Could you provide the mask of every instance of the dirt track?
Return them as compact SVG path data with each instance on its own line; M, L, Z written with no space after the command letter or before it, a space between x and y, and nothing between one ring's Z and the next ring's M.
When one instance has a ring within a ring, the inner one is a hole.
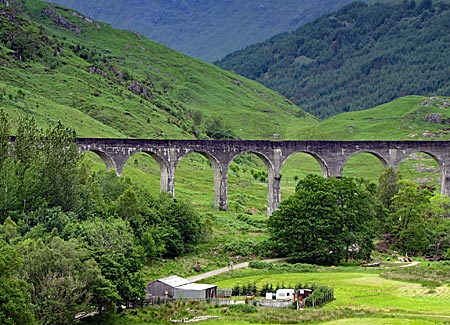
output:
M243 262L245 263L240 263L235 265L234 264L232 269L225 267L201 274L187 278L189 280L193 282L194 282L207 278L236 269L244 268L249 266L249 262ZM262 262L267 262L269 263L274 262L278 262L286 260L285 258L274 258L276 259L272 259L262 260Z

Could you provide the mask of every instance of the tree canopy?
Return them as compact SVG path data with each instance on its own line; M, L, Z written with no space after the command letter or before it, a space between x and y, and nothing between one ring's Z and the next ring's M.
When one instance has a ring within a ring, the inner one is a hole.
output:
M4 111L0 109L0 223L0 324L69 324L75 322L75 315L96 311L113 310L122 305L134 305L145 296L145 287L141 275L144 264L158 257L176 257L188 252L199 242L203 226L198 215L186 204L166 195L154 198L127 179L119 178L111 171L92 172L78 154L74 132L60 123L55 123L45 130L38 128L33 118L21 118L18 122L17 134L12 145L9 136L9 121Z
M280 209L269 218L269 230L271 239L280 255L291 257L298 261L320 263L334 264L343 259L347 260L350 256L368 258L373 247L372 241L374 234L371 229L375 215L375 202L373 198L372 188L364 182L349 178L338 179L334 178L327 179L313 175L309 175L304 179L299 181L296 187L296 193L280 204Z

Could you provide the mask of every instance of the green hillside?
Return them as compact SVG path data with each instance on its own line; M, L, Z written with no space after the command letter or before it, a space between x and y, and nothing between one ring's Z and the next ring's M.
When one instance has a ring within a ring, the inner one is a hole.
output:
M322 119L344 112L370 108L406 95L422 95L426 96L450 94L450 47L446 46L450 41L449 27L450 15L450 1L441 1L421 0L416 2L407 0L402 2L379 3L368 5L360 2L349 5L342 9L303 26L291 33L282 34L238 52L228 55L218 65L260 82L280 92L306 110Z
M58 120L77 131L78 136L87 137L196 138L236 137L249 139L266 138L278 133L285 138L294 137L287 128L291 124L315 123L315 119L281 96L257 83L181 54L151 41L136 33L115 30L106 24L96 22L70 9L66 9L37 0L23 1L10 1L0 6L0 104L13 118L21 114L33 114L40 125L45 125Z
M445 140L450 139L450 130L448 126L450 122L450 99L443 97L408 96L399 98L391 102L366 110L344 113L332 117L317 124L304 127L299 137L302 139L343 140L394 140L398 139L407 140Z
M353 1L351 0L324 0L320 1L302 0L285 0L281 1L271 0L229 0L225 1L209 0L179 0L175 1L157 0L152 1L120 0L113 1L105 0L54 0L50 2L58 3L77 10L98 20L106 22L117 28L134 30L138 31L149 38L189 55L211 62L222 58L227 54L268 38L279 33L293 30L307 22L333 11Z
M447 139L447 113L439 101L431 105L419 105L428 98L406 97L372 110L344 114L320 123L281 96L254 82L180 54L133 33L115 30L104 24L93 22L73 11L50 6L40 1L26 1L26 7L1 7L0 104L15 121L19 115L32 114L42 127L59 120L76 131L80 137L198 138L235 136L244 139L271 139L274 133L283 139ZM180 163L176 177L176 196L206 211L211 210L213 202L213 173L206 159L194 153ZM258 180L253 176L266 170L262 162L255 158L249 158L248 165L229 173L229 204L232 211L242 211L255 208L259 211L265 211L267 186L265 180ZM123 175L136 180L156 195L159 190L159 170L153 158L137 154L125 167ZM313 158L304 154L299 154L290 158L283 169L283 198L292 192L297 179L309 173L320 174L320 168ZM361 176L376 181L382 169L382 165L373 158L380 168L366 168L375 162L362 156L353 158L344 172L349 176ZM99 159L92 156L96 161L96 168L105 169ZM429 120L425 118L433 113L443 115ZM131 91L133 84L137 95ZM442 137L431 137L434 133Z

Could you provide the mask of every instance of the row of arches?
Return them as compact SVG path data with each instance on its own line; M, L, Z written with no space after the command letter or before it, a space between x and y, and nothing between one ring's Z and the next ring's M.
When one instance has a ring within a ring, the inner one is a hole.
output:
M274 185L269 183L274 179L272 162L261 153L245 152L236 155L226 167L227 209L235 211L262 212L271 206L269 189ZM217 206L218 195L217 180L221 178L220 162L212 156L204 152L191 151L179 157L175 165L172 188L172 194L179 198L190 202L201 209L208 210ZM119 173L124 176L137 179L145 183L154 194L171 188L166 183L171 181L170 172L163 159L153 152L137 152L128 157ZM286 198L294 192L297 181L309 174L328 176L325 163L310 153L304 152L299 152L291 155L283 161L280 178L280 191L281 199ZM440 190L441 167L437 161L432 155L419 152L415 152L403 158L398 167L403 178L409 178ZM342 176L357 177L362 177L376 182L388 163L381 157L373 153L365 152L356 152L347 159L342 171ZM83 152L98 168L103 168L101 160L110 168L116 168L112 159L102 151L95 151Z

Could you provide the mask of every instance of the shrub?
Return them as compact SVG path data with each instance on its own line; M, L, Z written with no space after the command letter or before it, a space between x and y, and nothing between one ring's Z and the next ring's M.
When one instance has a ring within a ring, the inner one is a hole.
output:
M247 314L251 313L255 313L257 312L257 308L253 305L247 304L239 304L235 305L230 305L229 307L231 311L233 311L241 313L247 313Z

